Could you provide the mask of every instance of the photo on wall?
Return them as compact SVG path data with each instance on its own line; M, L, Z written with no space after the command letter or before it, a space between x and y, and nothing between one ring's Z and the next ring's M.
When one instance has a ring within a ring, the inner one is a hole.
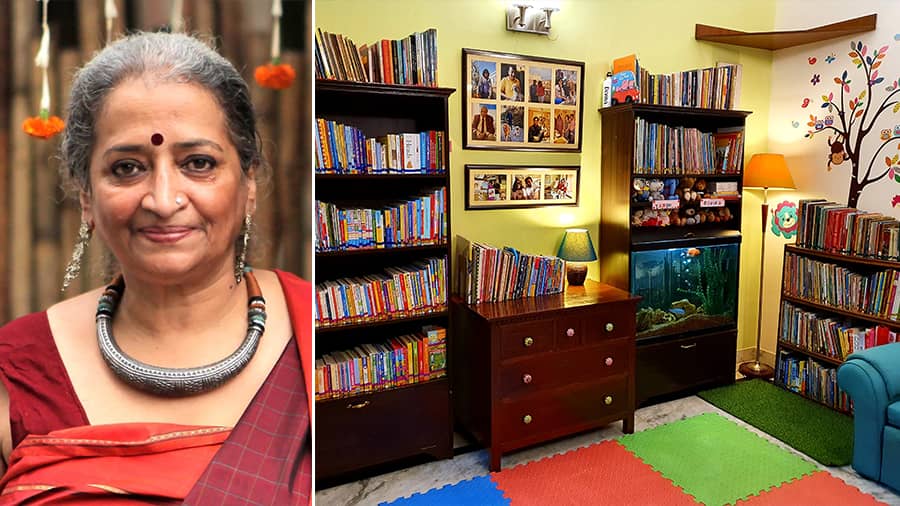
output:
M496 104L490 103L474 102L472 108L471 135L473 139L492 141L496 140L496 114L497 108Z
M466 198L465 205L466 210L548 206L559 205L578 205L579 166L549 166L545 167L498 165L465 165Z
M466 127L463 145L465 149L566 151L580 151L583 96L584 68L583 62L469 49L462 49L464 75L465 99L463 105ZM493 117L495 131L492 136L488 131L488 117ZM486 108L485 116L480 116L482 108Z
M551 117L549 108L530 107L528 111L528 143L549 143L551 139Z
M537 66L528 67L530 76L528 102L535 103L548 104L551 102L552 86L552 72L550 67Z
M478 99L496 99L497 67L496 62L488 61L474 60L471 69L472 72L470 85L471 89L471 97Z

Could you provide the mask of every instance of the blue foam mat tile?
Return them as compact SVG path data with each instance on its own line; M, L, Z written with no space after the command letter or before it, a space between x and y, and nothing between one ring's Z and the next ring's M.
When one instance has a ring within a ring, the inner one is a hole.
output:
M408 497L402 497L389 502L382 502L378 506L453 506L462 505L497 506L510 506L510 500L506 498L489 476L480 476L436 489L432 489L424 493L416 493Z

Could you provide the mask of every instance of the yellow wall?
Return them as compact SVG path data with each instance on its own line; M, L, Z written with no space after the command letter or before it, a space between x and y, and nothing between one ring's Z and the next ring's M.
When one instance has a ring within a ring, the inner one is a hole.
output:
M360 45L386 38L397 39L434 26L438 32L438 76L440 86L458 89L450 98L451 177L452 233L498 246L510 245L528 253L555 254L565 226L588 227L595 242L603 239L598 236L600 213L600 116L597 110L600 103L602 82L613 58L636 52L642 65L653 73L667 73L715 65L717 61L744 64L740 108L754 112L747 121L746 154L766 150L772 52L694 41L695 23L752 31L773 31L775 0L747 2L712 0L677 1L663 0L559 0L560 11L554 14L551 37L505 30L505 8L510 2L493 0L319 0L315 1L315 26L329 32L341 33ZM585 78L582 153L524 153L462 149L461 113L461 51L462 47L581 61L585 62ZM580 205L576 207L552 207L529 209L464 211L464 164L581 165ZM759 236L758 205L745 210L739 337L738 349L755 346ZM601 265L590 265L588 277L597 279Z

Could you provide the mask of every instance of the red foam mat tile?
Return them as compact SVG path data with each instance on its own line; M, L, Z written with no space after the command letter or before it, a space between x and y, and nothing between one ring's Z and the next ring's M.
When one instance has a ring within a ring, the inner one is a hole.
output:
M886 505L870 495L863 493L857 488L849 485L840 479L824 471L818 471L794 481L761 492L757 495L744 500L737 501L736 506L791 505L795 506L810 505L825 505L830 504L846 506L853 506Z
M512 506L581 505L651 505L665 506L698 505L695 500L629 452L616 441L605 441L590 446L525 464L491 474L491 478L510 500Z

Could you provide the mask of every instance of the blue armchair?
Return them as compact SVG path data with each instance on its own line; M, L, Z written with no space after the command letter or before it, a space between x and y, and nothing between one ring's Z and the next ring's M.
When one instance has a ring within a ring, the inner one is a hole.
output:
M838 386L847 392L854 404L854 428L853 467L860 475L882 483L896 490L900 490L900 343L893 343L872 348L850 355L838 371Z

